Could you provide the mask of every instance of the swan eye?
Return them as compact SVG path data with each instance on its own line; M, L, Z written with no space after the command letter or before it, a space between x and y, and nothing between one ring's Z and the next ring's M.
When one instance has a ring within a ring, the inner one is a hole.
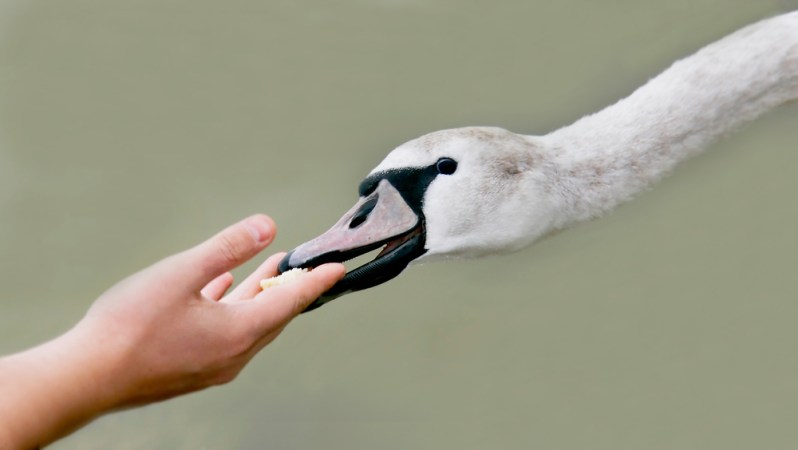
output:
M456 171L457 167L457 162L451 158L445 157L439 159L436 164L436 169L438 173L445 175L451 175Z

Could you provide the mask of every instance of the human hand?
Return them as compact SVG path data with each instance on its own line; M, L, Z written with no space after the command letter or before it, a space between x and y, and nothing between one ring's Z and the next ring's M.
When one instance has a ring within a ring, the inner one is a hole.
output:
M0 423L15 424L13 429L38 439L35 444L43 445L106 412L161 400L232 380L255 354L278 335L291 319L344 275L343 265L335 264L321 265L292 283L260 291L259 280L276 275L281 254L272 256L228 294L224 295L234 281L228 271L253 257L271 242L275 233L274 223L267 216L257 215L244 220L224 230L200 245L167 258L122 281L103 294L74 328L57 339L25 352L0 359L0 396L5 398L0 407ZM0 449L3 445L3 430L0 430ZM13 386L15 394L4 395Z
M119 283L99 298L77 328L113 349L118 359L114 384L127 387L117 393L116 408L155 401L232 380L257 351L274 339L294 316L303 311L308 304L332 286L343 274L342 265L330 265L316 269L284 288L261 291L259 281L277 274L277 265L282 255L272 256L230 293L223 296L234 280L229 270L248 260L270 243L275 233L274 223L264 216L254 216L228 228L197 247L165 259Z

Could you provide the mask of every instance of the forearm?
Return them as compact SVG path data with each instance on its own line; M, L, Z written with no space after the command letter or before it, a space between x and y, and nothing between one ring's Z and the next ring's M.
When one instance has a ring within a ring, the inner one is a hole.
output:
M97 417L113 405L113 396L107 391L108 381L97 377L107 377L107 369L98 367L99 364L109 364L108 355L100 355L85 331L80 329L74 329L59 337L32 349L0 359L0 450L38 448L54 441Z
M266 216L256 215L227 228L202 244L167 258L127 278L110 289L95 302L81 322L67 333L41 346L0 359L0 450L37 448L50 443L107 412L158 401L230 381L258 351L276 337L290 320L344 276L345 270L341 264L321 265L290 284L263 291L259 281L275 276L281 254L271 257L226 296L234 280L228 271L248 260L269 244L274 234L274 225Z

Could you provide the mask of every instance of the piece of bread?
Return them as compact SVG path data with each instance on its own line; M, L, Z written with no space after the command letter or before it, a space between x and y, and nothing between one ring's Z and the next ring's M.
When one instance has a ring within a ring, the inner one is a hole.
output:
M263 290L267 289L271 287L277 286L289 283L300 277L304 273L309 271L306 269L294 268L274 277L266 279L260 281L260 285Z

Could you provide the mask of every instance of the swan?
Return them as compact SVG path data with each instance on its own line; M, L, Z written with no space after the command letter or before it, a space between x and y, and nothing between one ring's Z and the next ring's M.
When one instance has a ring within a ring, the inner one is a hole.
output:
M375 259L351 271L307 309L311 310L347 293L372 287L394 278L412 263L453 258L479 257L516 251L555 231L601 216L644 190L672 170L678 163L695 155L717 139L778 106L798 98L798 10L749 25L679 61L622 100L544 136L521 135L498 127L469 127L437 131L402 144L387 155L359 185L359 200L330 230L290 251L278 265L281 272L294 268L310 268L326 262L341 262L383 247Z

